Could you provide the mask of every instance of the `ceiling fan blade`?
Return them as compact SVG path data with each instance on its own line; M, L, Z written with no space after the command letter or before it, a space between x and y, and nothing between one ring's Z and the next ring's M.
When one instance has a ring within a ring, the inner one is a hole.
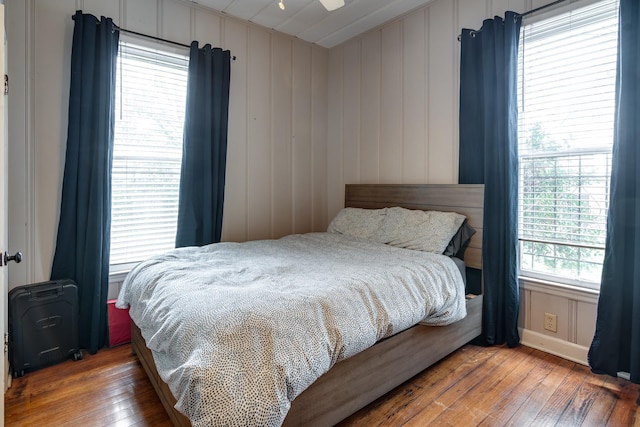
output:
M339 8L344 6L346 1L342 0L320 0L320 1L327 11L332 11Z

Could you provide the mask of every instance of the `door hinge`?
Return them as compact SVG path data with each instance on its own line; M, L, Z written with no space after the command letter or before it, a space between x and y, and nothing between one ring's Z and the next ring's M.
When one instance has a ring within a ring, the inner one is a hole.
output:
M5 333L4 336L4 352L7 353L8 353L9 341L9 337L8 333Z
M9 91L9 79L7 74L5 74L4 77L4 95L8 95Z

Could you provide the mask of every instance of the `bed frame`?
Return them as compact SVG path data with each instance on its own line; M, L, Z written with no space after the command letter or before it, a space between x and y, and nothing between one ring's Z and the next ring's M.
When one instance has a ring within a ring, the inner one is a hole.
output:
M417 325L379 342L369 349L337 363L295 399L284 422L284 426L332 426L422 371L481 334L482 304L482 294L467 300L467 316L454 324L434 327ZM469 223L477 231L465 252L465 263L468 267L481 269L482 259L482 237L484 185L397 185L360 184L345 186L345 207L376 208L400 206L412 209L454 211L466 215ZM174 408L176 401L169 388L158 375L152 355L136 325L132 321L132 349L139 359L172 421L175 426L191 426L189 420Z

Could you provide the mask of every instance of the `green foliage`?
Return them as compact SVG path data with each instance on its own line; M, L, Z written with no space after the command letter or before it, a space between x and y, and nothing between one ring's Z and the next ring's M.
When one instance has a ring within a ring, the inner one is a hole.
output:
M555 140L551 140L547 134L543 129L541 123L535 123L530 130L530 133L528 137L525 142L525 147L527 147L527 150L534 152L544 152L555 151L559 150L560 146Z
M601 203L590 191L603 185L602 179L595 166L593 160L586 154L559 153L563 145L550 138L538 122L530 129L523 151L529 154L522 156L520 164L522 202L521 211L521 238L546 241L555 243L523 242L521 255L523 267L574 278L591 278L599 280L603 250L577 247L571 244L601 245L604 241L606 224L602 224ZM558 156L549 156L550 152L558 152Z

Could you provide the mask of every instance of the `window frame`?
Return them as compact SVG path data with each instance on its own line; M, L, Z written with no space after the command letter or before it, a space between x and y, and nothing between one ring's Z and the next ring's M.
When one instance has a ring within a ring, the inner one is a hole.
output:
M189 48L178 46L174 44L160 41L153 40L133 34L125 33L120 33L119 48L121 43L130 44L141 48L154 50L171 55L178 55L184 57L188 68L189 54ZM142 260L133 261L119 262L112 263L110 255L109 270L110 281L121 281L131 269ZM113 240L113 234L110 237L110 244ZM112 186L112 204L113 202L113 184ZM186 98L186 83L185 85L185 100ZM116 109L115 115L118 110Z
M563 242L550 242L520 237L521 205L518 208L518 257L519 275L520 279L543 283L548 285L555 286L578 289L586 291L599 293L600 283L600 277L594 282L556 275L534 270L522 269L522 250L523 242L558 243L563 246L576 247L584 247L590 249L596 249L604 251L605 245L596 245L566 244ZM579 2L573 2L548 8L526 17L526 24L523 20L522 29L523 32L527 25L553 18L559 15L596 4L603 0L582 0ZM577 150L571 150L575 155L595 152L602 154L604 150L586 150L582 153ZM607 186L610 186L611 170L609 167L609 175L607 181ZM519 188L518 192L519 204L522 196L521 188ZM521 185L522 176L519 167L519 185ZM520 100L518 100L518 111L521 112ZM612 152L608 151L609 162L611 160ZM566 151L558 153L558 157L567 153ZM554 157L555 153L549 152L549 157ZM520 162L522 156L519 152L518 157ZM517 65L520 67L520 58ZM609 188L606 188L606 192L609 193ZM518 68L518 74L522 73ZM521 39L523 35L521 32Z

